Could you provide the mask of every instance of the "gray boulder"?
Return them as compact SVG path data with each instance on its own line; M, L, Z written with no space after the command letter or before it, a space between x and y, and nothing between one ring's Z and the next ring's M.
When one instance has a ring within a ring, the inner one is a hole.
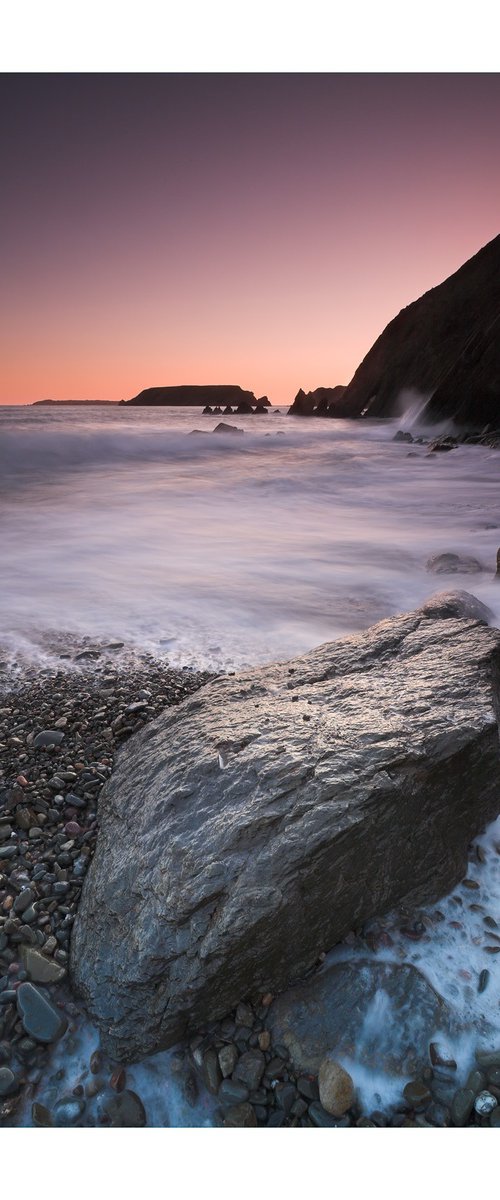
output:
M497 721L500 633L486 626L487 610L466 593L447 594L414 612L385 620L363 633L322 646L296 660L216 679L173 710L168 710L127 742L100 797L100 833L73 930L70 960L72 979L100 1030L105 1050L118 1060L130 1061L168 1046L262 990L275 992L298 980L324 950L335 944L354 926L401 903L429 903L451 889L466 871L468 842L498 813L499 739Z

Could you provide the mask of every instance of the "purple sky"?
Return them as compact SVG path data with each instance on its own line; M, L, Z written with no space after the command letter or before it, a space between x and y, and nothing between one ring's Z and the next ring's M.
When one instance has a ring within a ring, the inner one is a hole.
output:
M281 404L292 399L297 389L346 383L380 331L401 307L443 279L499 232L500 172L500 75L200 75L24 75L0 77L2 186L0 190L2 286L0 403L21 403L40 398L128 398L145 386L187 383L238 383Z

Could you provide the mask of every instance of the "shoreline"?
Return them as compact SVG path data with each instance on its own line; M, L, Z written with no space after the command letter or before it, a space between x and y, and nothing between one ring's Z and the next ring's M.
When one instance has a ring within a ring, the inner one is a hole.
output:
M2 746L0 839L0 1121L9 1128L21 1125L60 1126L166 1125L171 1124L290 1127L453 1125L451 1103L438 1098L461 1083L457 1075L443 1081L443 1069L430 1063L423 1074L428 1090L427 1110L416 1109L404 1098L402 1077L400 1102L368 1114L361 1103L339 1120L326 1113L319 1102L317 1078L295 1076L286 1046L273 1044L267 1018L272 996L243 997L235 1012L207 1026L181 1046L126 1068L104 1056L97 1047L97 1035L69 984L67 969L71 928L98 833L98 799L121 744L170 705L175 705L214 677L207 672L178 671L145 656L141 662L120 649L104 659L77 658L76 669L32 668L0 696L0 742ZM426 914L404 912L367 923L327 955L383 952L392 943L402 958L397 940L424 941L433 935ZM28 1011L21 1024L17 993L22 984L31 984L53 1012ZM56 1030L53 1041L37 1039L37 1020ZM462 1124L487 1125L489 1118L471 1112ZM237 1057L249 1077L229 1080ZM52 743L35 747L37 735L52 731ZM324 953L306 977L310 979L323 970ZM483 869L484 852L471 851L471 861ZM75 656L98 653L83 646L75 648ZM161 1112L150 1081L157 1078L157 1097L163 1096ZM487 986L485 966L478 984ZM152 1075L144 1088L145 1068ZM182 1121L169 1119L182 1110Z

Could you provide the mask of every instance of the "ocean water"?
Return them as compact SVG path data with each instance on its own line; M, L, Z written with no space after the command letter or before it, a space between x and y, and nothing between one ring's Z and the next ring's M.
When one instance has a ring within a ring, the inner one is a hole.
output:
M174 664L227 669L288 657L419 604L433 592L455 586L471 590L491 608L494 622L500 624L500 584L493 578L500 537L500 453L487 448L461 447L448 454L428 454L427 447L393 442L396 427L408 428L412 418L369 423L295 419L270 411L266 417L210 417L191 409L26 408L0 408L0 505L2 532L2 586L0 590L0 639L3 661L62 664L58 658L64 638L119 639L132 648L165 657ZM481 836L482 862L472 855L470 875L479 885L473 894L459 888L439 905L441 917L423 913L425 934L419 942L408 941L390 916L383 924L393 940L377 956L392 961L415 963L444 997L463 1029L451 1048L458 1062L457 1081L463 1080L478 1042L500 1046L500 968L485 948L490 938L483 916L500 921L500 826L498 820ZM149 1125L210 1125L210 1103L190 1110L179 1092L168 1051L132 1068L129 1080L145 1101ZM352 1071L364 1111L399 1104L406 1079L392 1079L355 1061L344 1064ZM61 1042L51 1067L64 1073L62 1088L76 1086L98 1035L84 1024L70 1056ZM425 570L428 556L447 551L472 555L485 566L480 575L435 576ZM397 1014L388 1013L388 997L379 994L369 1020L371 1038L391 1020L397 1040ZM366 951L342 946L332 952L335 957L366 957ZM237 426L243 435L213 433L220 419ZM478 977L485 967L491 973L486 991L478 992Z
M450 584L450 578L430 576L424 567L429 556L441 551L462 552L477 557L487 569L483 575L456 577L451 583L474 590L500 618L500 588L493 578L500 533L500 455L489 448L462 447L448 454L428 454L425 447L392 442L396 427L409 421L352 422L293 418L271 410L267 416L209 417L199 409L51 408L0 408L0 518L2 529L2 580L0 610L2 657L50 660L64 636L122 640L131 647L167 657L174 664L230 669L290 656L419 604L427 595ZM212 432L221 419L244 431L239 436Z

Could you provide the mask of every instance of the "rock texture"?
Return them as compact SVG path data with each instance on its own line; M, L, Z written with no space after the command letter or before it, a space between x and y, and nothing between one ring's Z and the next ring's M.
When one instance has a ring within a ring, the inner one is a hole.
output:
M240 677L221 677L129 739L100 798L100 834L72 934L71 975L102 1035L104 1047L118 1060L132 1060L170 1045L258 991L277 991L296 979L351 928L401 902L429 903L451 888L465 872L468 842L498 811L499 738L497 721L500 633L481 623L487 613L475 598L463 593L434 599L420 610L384 621L365 632L319 648L293 662L255 669Z
M184 385L175 387L157 387L145 389L125 403L135 406L161 405L184 406L238 406L243 403L252 406L258 404L254 393L235 385L210 385L196 386ZM265 396L258 400L259 405L269 404L269 400Z
M497 236L445 281L402 310L386 327L361 363L346 390L343 401L351 416L385 417L398 415L401 393L409 388L415 390L428 400L426 415L434 420L452 418L462 425L479 428L490 422L497 428L500 424L500 236Z

